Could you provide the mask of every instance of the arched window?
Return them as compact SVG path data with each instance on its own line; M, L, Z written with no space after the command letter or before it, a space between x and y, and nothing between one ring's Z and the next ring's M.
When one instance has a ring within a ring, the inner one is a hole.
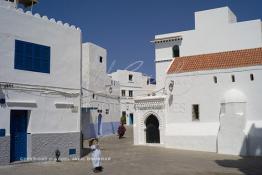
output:
M173 59L175 57L179 57L179 46L178 45L174 45L172 49L173 55Z

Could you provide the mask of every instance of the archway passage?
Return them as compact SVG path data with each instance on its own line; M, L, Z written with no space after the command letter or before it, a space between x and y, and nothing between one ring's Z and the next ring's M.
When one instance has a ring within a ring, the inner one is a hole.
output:
M146 123L146 142L149 143L160 143L160 139L159 126L159 122L156 116L152 115L150 115L146 120L145 125Z

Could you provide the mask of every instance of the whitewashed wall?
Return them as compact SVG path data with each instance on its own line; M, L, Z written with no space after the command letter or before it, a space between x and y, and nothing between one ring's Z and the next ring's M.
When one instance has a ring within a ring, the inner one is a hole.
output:
M0 7L9 8L14 8L12 9L16 8L16 4L15 3L9 2L5 0L0 0Z
M179 37L183 40L167 41L156 43L155 54L157 89L165 88L162 92L155 97L156 99L162 95L166 95L164 113L155 113L159 115L159 119L164 118L165 122L164 136L162 135L161 141L165 147L193 150L216 152L224 154L247 155L262 155L262 143L261 141L262 129L261 107L260 106L262 97L260 91L262 85L261 81L262 71L261 66L219 70L190 72L186 73L172 74L166 74L169 67L173 59L172 51L172 47L177 44L180 48L180 56L185 56L254 48L262 47L262 29L261 20L256 20L241 22L237 22L236 17L228 7L224 7L195 13L195 30L156 35L154 39L159 40L171 37ZM136 110L134 129L134 144L145 144L143 128L145 114L150 113L154 114L154 111L149 109L147 110ZM200 121L192 121L192 104L199 104ZM243 94L245 101L239 102L239 94L231 92L239 92ZM169 83L174 80L174 88L172 92L169 91ZM151 101L145 97L139 101L143 100L146 107ZM228 111L234 112L232 113L222 113L224 103ZM250 74L254 74L254 81L250 81ZM231 77L234 74L236 82L232 82ZM214 76L216 76L218 83L214 84ZM229 103L227 99L234 99ZM138 100L135 105L139 104Z
M120 87L119 82L115 81L108 75L106 71L107 71L106 64L107 66L107 51L103 48L92 43L84 43L83 46L83 66L82 70L83 80L82 78L83 83L82 85L84 89L83 92L86 93L91 93L86 97L84 94L83 103L84 101L84 106L89 105L87 101L85 104L85 100L87 100L91 98L93 98L93 94L95 94L95 96L111 96L115 98L119 96L119 89ZM104 57L103 58L102 64L100 61L100 56ZM112 88L112 93L108 92L110 87Z
M119 124L121 114L120 113L120 103L119 96L120 86L118 82L113 80L107 73L107 67L106 69L107 61L107 51L103 48L92 43L84 43L82 47L83 47L83 67L82 71L83 77L83 96L82 100L83 106L83 117L82 122L84 138L96 137L98 118L99 114L97 110L102 110L102 126L103 130L108 130L101 134L113 134L117 128ZM110 110L108 114L106 114L106 110ZM109 88L112 88L112 92L111 94ZM102 57L102 62L100 62L100 57Z
M107 59L107 53L105 49L96 45L92 43L84 43L83 46L83 86L89 88L87 89L103 93L106 91L105 86L110 85L111 85L111 82L107 75L106 71ZM100 56L103 58L102 63L100 61Z
M256 129L256 134L260 132L262 134L260 126L255 123L261 123L262 119L261 114L262 110L260 106L262 97L261 93L259 92L262 87L262 71L261 66L256 66L252 67L240 68L223 70L205 71L193 72L167 75L166 87L168 96L167 98L166 127L166 146L183 149L202 150L216 152L217 135L219 131L219 124L221 127L221 105L225 100L225 96L229 91L236 90L242 92L246 98L245 109L245 113L244 117L246 121L242 130L243 134L247 135L252 134ZM192 121L192 104L199 104L200 121ZM258 141L261 137L254 137L250 141L249 147L256 147L253 145L262 145ZM168 87L169 83L173 79L175 83L173 93L169 92ZM212 77L217 76L218 83L216 85ZM250 81L250 74L254 74L254 81ZM231 75L235 76L235 82L232 82ZM251 127L253 125L257 127L252 131ZM249 150L254 154L254 148ZM245 141L243 141L243 146L245 146ZM234 150L231 154L236 154ZM234 149L228 148L229 151ZM241 132L237 135L241 136ZM234 129L233 124L231 129ZM261 147L256 149L262 149Z
M165 113L166 111L165 96L151 96L149 97L139 97L135 98L135 113L133 130L134 134L134 144L137 145L146 145L146 121L149 116L152 115L156 117L159 123L159 128L160 144L161 146L165 146L165 136L166 130L165 132L166 126Z
M6 82L11 82L32 84L45 86L46 85L56 87L61 87L79 89L80 85L80 71L81 39L81 31L71 27L63 25L62 23L57 23L37 15L33 16L15 9L11 9L1 8L0 14L0 19L1 23L0 28L1 45L0 50L2 57L0 68L1 74L1 81ZM14 57L15 39L32 42L33 43L45 45L51 47L51 70L50 74L39 73L14 69ZM19 25L19 31L17 29ZM9 76L2 76L7 75Z
M159 39L168 37L172 37L181 36L183 41L168 42L160 43L156 43L155 48L156 73L157 89L162 88L165 80L165 72L167 71L169 63L171 63L172 55L172 47L175 45L179 45L180 49L180 56L185 56L218 52L234 50L246 49L251 48L261 47L262 43L262 32L261 21L260 19L254 20L249 21L237 22L235 16L228 7L224 7L220 8L203 11L195 12L195 29L193 30L171 33L164 34L155 36L155 39ZM164 63L160 62L165 60L171 60Z
M81 31L76 29L74 26L70 26L61 22L57 22L53 19L49 20L46 16L42 17L37 14L33 15L29 12L25 13L20 9L1 7L0 8L0 19L1 23L0 28L0 82L4 83L8 82L14 84L14 88L2 90L7 102L32 102L37 105L32 108L28 106L23 107L19 106L8 106L0 108L0 128L5 128L8 136L9 134L10 109L20 109L31 110L28 131L32 133L44 133L80 132L80 114L79 109L80 95L80 72L81 50ZM50 65L50 74L27 71L19 70L14 68L15 39L43 45L50 46L51 50ZM29 91L23 91L15 90L17 84L21 84L35 88L44 88L71 93L79 94L73 97L66 97L60 94L52 95L51 94L45 95L39 92ZM62 108L58 109L55 104L62 103L73 104L78 108L77 112L73 112L69 109Z
M120 84L120 88L124 90L126 90L126 96L128 96L128 90L133 90L133 96L146 96L154 89L154 85L150 84L148 86L147 81L149 77L144 75L140 72L136 72L124 70L117 70L117 71L110 74L114 80L118 81ZM131 81L129 81L129 75L133 75L133 80ZM120 90L120 94L121 96L121 92Z
M119 93L121 101L121 111L125 111L127 115L126 119L126 123L128 124L130 123L129 118L130 120L129 115L131 114L135 115L134 104L134 97L143 96L147 96L152 93L155 89L155 85L151 84L147 84L147 82L150 77L144 75L140 72L136 72L125 70L117 70L117 71L110 74L113 80L118 81L120 85L120 89ZM129 97L129 90L133 91L133 97ZM129 82L129 75L133 75L133 80ZM122 90L125 90L125 97L122 96Z

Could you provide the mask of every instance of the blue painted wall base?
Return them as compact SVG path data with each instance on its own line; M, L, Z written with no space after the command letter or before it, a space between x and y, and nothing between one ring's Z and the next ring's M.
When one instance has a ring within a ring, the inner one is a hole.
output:
M89 125L90 131L89 137L92 138L94 138L108 135L117 134L117 130L120 124L120 122L102 122L101 127L101 131L102 129L101 135L98 135L98 125L97 123L93 123Z

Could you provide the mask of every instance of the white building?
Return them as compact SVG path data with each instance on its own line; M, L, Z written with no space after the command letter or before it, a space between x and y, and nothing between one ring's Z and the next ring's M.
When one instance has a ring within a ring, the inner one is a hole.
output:
M220 8L196 12L195 13L195 29L193 30L171 33L159 35L156 35L154 40L155 46L156 79L157 85L158 88L162 88L164 83L167 70L172 62L173 58L178 55L185 56L219 52L252 48L261 47L261 21L260 19L248 21L238 22L236 17L232 11L227 7L223 7L225 8ZM179 48L179 52L176 52L177 48Z
M260 92L262 76L262 25L261 20L256 20L241 22L237 22L236 16L230 10L228 7L195 12L195 30L159 35L155 36L156 70L157 87L163 91L157 95L145 98L139 98L135 99L135 107L134 144L158 144L161 146L179 149L183 149L215 152L224 154L243 155L262 155L262 124L261 109L262 97Z
M83 76L82 81L83 92L82 105L82 123L84 140L93 137L99 137L104 135L115 134L117 131L120 121L120 110L119 87L119 83L111 79L107 74L107 51L103 48L96 45L92 43L84 43L82 53L83 64L82 73Z
M126 118L126 123L127 125L131 125L133 124L134 112L135 112L134 107L134 98L138 96L147 96L151 94L155 88L155 84L151 81L152 79L148 76L141 74L143 73L124 70L117 70L117 71L110 74L113 80L119 82L120 86L120 104L121 102L120 108L122 115L120 116L125 116Z
M62 157L80 156L80 88L80 80L81 74L80 70L81 54L81 31L72 26L38 14L32 15L31 11L25 12L21 9L17 9L13 3L2 0L0 2L0 99L0 164L5 164L25 158L55 158L55 150L59 149Z

